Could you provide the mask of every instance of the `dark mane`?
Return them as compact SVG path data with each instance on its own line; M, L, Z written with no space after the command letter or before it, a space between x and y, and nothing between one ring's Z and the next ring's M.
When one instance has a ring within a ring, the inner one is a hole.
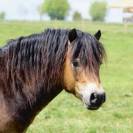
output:
M57 75L58 72L61 72L61 64L63 64L65 58L65 54L67 49L67 32L69 31L63 30L59 30L49 29L44 32L39 34L35 34L27 37L21 37L15 40L13 40L9 41L6 47L5 47L7 51L8 56L7 63L7 70L14 73L14 72L18 73L21 71L23 71L24 75L26 74L25 78L26 77L29 81L32 74L33 73L35 73L36 77L37 78L43 74L43 76L45 75L49 75L49 71L51 76L53 79L53 76ZM28 71L28 74L25 73L25 69L27 73ZM46 68L44 69L46 70L42 69L42 68ZM56 69L58 68L59 70Z
M35 34L25 37L21 37L15 40L13 40L9 41L5 47L7 51L8 55L8 60L7 66L11 66L6 70L10 69L11 71L15 71L12 69L16 69L17 71L22 70L24 71L26 68L26 71L33 72L40 76L41 73L47 73L48 76L50 71L51 74L52 72L51 77L52 77L58 73L63 68L60 68L63 63L65 59L65 56L67 49L68 34L69 30L53 29L47 29L46 31L39 34ZM74 58L79 55L81 59L81 60L84 65L94 69L100 64L101 64L106 55L105 52L103 45L93 36L87 33L82 32L78 30L77 29L78 37L75 41L73 46L74 48L73 54L73 58ZM45 64L45 71L43 68L42 70L43 64ZM30 77L30 73L25 77ZM58 68L60 69L58 71L57 68ZM56 69L53 68L55 68L56 65ZM43 70L43 72L40 71Z
M30 36L17 38L19 39L9 41L6 46L2 48L2 54L5 55L6 60L2 63L0 63L3 68L3 65L6 72L4 75L4 79L5 78L7 82L4 82L4 90L2 90L4 94L5 99L6 97L7 104L11 105L12 110L16 110L11 112L20 112L19 117L21 116L21 118L16 118L18 119L22 119L21 121L25 123L27 119L24 117L30 117L29 113L30 114L34 114L34 112L31 113L32 108L38 108L35 110L38 110L42 108L42 104L46 105L49 100L50 102L50 98L54 98L51 96L55 94L57 90L53 91L50 97L49 96L48 98L50 90L54 87L60 88L57 91L61 91L63 86L60 79L62 79L63 73L63 66L65 59L65 55L67 50L68 30L63 30L47 29L46 31L39 34L35 34ZM48 97L46 101L45 102L43 97ZM37 99L32 100L34 96L35 97L39 98ZM41 105L41 107L36 107L37 104ZM11 101L12 96L16 98ZM27 114L25 114L25 109L27 112Z
M31 71L35 69L37 72L36 74L40 71L43 66L44 63L45 65L45 70L44 71L48 73L49 72L51 73L53 71L54 65L58 65L59 67L57 67L58 69L62 65L59 64L62 64L64 60L67 42L67 32L69 31L63 30L59 30L49 29L44 32L39 34L35 34L27 37L21 37L15 40L13 40L9 41L7 46L9 47L8 49L8 53L10 60L9 65L8 63L9 67L11 64L12 69L22 70L27 69L28 69ZM41 68L36 68L39 66ZM55 74L55 71L52 73Z

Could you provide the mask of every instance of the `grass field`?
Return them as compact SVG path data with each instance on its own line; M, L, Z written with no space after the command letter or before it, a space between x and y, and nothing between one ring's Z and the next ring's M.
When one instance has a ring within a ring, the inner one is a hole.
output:
M93 23L87 22L60 22L56 21L54 22L2 22L0 24L0 44L2 45L6 44L6 40L20 36L42 31L46 28L50 27L51 28L72 28L74 27L86 32L95 33L98 29L102 29L102 37L101 41L102 41L106 49L108 58L107 63L102 66L101 71L101 76L102 82L107 94L107 102L103 106L103 107L96 111L89 111L85 109L81 102L74 97L65 92L63 92L56 97L36 118L33 123L28 130L27 133L133 133L133 25L129 25L125 31L124 25L112 24Z

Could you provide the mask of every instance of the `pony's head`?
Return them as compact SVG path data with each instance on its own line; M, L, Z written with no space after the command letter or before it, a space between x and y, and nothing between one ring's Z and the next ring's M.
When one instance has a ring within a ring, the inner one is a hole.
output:
M100 80L99 70L105 56L105 51L102 44L99 41L99 40L101 36L101 32L99 31L93 36L87 33L82 32L75 29L73 29L69 31L68 38L68 49L65 62L64 73L64 78L65 90L73 94L80 99L81 99L87 108L93 110L98 109L105 101L106 96L102 86Z

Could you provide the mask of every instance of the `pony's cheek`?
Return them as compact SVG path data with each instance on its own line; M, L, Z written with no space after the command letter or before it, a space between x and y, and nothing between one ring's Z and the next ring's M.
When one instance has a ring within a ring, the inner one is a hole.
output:
M68 91L73 93L75 86L75 79L73 73L72 66L71 68L71 63L69 59L67 59L65 64L64 71L64 80L63 78L64 82L63 80L65 88L67 91Z
M64 85L67 91L68 90L70 92L74 90L75 86L75 80L71 70L66 69L68 70L65 71L64 78Z

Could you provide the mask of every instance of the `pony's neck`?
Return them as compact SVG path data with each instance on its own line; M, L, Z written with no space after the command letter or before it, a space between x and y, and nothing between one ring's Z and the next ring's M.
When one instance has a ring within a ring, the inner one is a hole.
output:
M4 71L4 75L6 78L6 81L4 81L4 87L7 89L3 89L3 94L6 99L5 100L7 103L9 111L13 117L13 119L19 123L19 125L22 125L21 131L27 128L39 111L44 107L56 96L60 93L63 87L62 83L64 68L65 57L67 49L67 37L64 32L63 38L61 35L60 37L60 31L55 37L55 32L49 33L50 32L47 33L49 37L43 35L43 40L38 41L38 36L29 37L22 39L15 40L11 41L8 45L4 50L4 57L3 57L5 66L7 66L3 68L7 70ZM36 40L36 43L33 41Z
M42 109L44 107L51 101L62 91L62 87L60 86L53 86L55 87L51 86L50 88L44 88L44 86L41 86L43 87L37 89L40 91L36 92L35 96L32 100L30 104L30 102L28 102L23 105L19 105L18 108L14 107L17 109L17 113L16 111L14 117L16 122L17 120L20 126L21 125L23 126L19 128L21 129L19 130L26 130L27 128L31 123L34 119L35 117Z

